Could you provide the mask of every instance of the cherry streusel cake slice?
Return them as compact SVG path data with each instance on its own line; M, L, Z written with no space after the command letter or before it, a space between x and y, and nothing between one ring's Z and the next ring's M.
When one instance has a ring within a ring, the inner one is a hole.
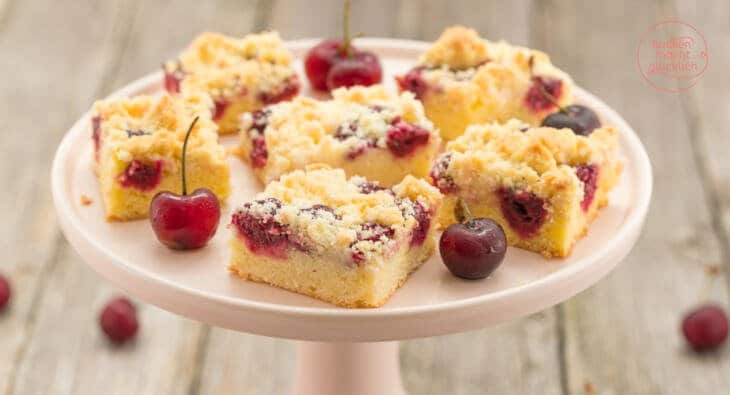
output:
M332 100L321 101L300 97L290 102L269 106L261 110L243 115L239 148L239 153L253 168L255 173L262 182L268 183L291 171L313 163L325 163L331 166L344 169L347 175L359 175L387 186L396 184L409 174L427 179L430 167L440 147L440 136L425 116L421 104L408 92L397 94L389 92L382 86L335 89Z
M129 220L147 217L151 200L161 190L181 193L181 161L183 144L186 132L195 117L199 117L188 142L186 158L187 166L186 176L188 188L192 190L203 187L211 189L221 201L225 200L230 190L229 171L224 148L218 142L217 126L211 119L209 107L211 99L206 95L192 95L184 97L174 97L167 94L160 97L140 96L132 98L112 99L95 102L92 112L92 137L94 145L95 170L100 183L107 219L114 220Z
M246 279L266 283L345 307L380 307L434 251L435 219L443 198L438 190L424 181L409 176L391 188L385 188L358 176L347 179L344 171L320 165L312 165L303 170L296 170L269 184L264 191L236 211L232 219L233 230L231 271Z
M607 204L609 192L618 182L622 167L617 152L617 131L610 126L594 130L588 137L577 135L570 129L556 129L545 127L532 127L520 121L512 120L504 124L493 123L470 126L463 135L447 144L445 152L436 161L431 172L432 181L445 195L440 222L444 227L455 222L453 209L459 197L467 203L474 216L491 218L500 223L511 245L541 253L547 257L564 257L569 255L576 240L584 235L599 209Z
M269 104L291 99L299 92L300 83L291 63L291 56L276 31L257 34L251 34L239 39L216 33L204 33L197 37L186 50L182 52L177 60L167 62L163 64L166 90L171 93L208 93L213 99L213 120L218 122L220 134L236 133L238 125L238 117L244 112L257 110Z
M444 140L451 140L462 134L468 125L494 121L505 122L513 118L522 120L532 125L539 125L544 117L556 109L555 103L565 106L573 101L572 92L573 82L567 74L552 65L549 58L545 53L531 49L513 46L503 42L491 42L480 37L476 31L458 25L445 30L439 38L421 58L417 65L407 74L396 78L401 90L412 91L423 103L426 114L439 130Z

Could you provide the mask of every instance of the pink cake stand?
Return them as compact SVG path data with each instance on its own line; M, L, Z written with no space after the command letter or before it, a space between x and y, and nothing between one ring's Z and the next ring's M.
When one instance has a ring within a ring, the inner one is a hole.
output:
M104 221L101 197L93 172L89 114L85 114L67 133L57 151L52 168L52 191L61 227L70 243L94 270L129 294L183 316L213 325L254 334L300 340L295 391L299 395L335 395L405 394L400 377L397 340L440 335L478 329L533 313L561 302L594 284L616 266L629 252L639 235L649 204L652 187L652 173L647 155L634 131L619 115L598 99L581 89L576 89L577 99L597 111L605 124L615 125L620 131L620 142L625 168L620 185L612 193L610 205L601 212L586 237L577 244L571 257L561 260L547 260L536 254L513 248L509 249L504 264L489 279L473 282L459 280L448 273L437 254L424 264L383 308L356 310L339 308L272 287L240 280L227 273L229 231L226 227L232 210L261 190L249 169L237 158L229 158L234 189L223 214L223 224L209 246L198 251L178 252L165 248L155 240L148 221L109 223ZM393 75L409 70L427 44L419 42L362 38L357 44L379 54L385 70L384 82L394 90ZM125 87L111 96L118 97L161 91L161 73L153 73ZM308 40L288 43L298 60L315 41ZM81 204L80 195L91 196L93 203L87 206ZM235 137L222 138L225 145L235 144Z

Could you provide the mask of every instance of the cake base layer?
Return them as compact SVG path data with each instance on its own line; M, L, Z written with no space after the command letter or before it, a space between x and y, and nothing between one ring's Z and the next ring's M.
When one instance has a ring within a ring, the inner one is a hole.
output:
M232 241L232 259L229 268L231 272L245 279L271 285L311 297L343 307L354 308L370 308L382 306L390 297L424 261L430 257L434 250L433 231L429 239L421 246L401 251L383 261L377 262L369 262L363 265L348 265L339 260L313 256L297 251L289 251L288 259L280 259L252 253L241 239L236 236Z

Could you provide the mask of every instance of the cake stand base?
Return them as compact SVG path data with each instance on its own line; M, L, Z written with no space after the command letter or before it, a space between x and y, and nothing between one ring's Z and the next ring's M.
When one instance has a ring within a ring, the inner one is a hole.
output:
M383 395L405 395L400 375L399 348L399 342L361 343L343 343L299 342L295 385L293 391L295 395L370 395L374 394Z

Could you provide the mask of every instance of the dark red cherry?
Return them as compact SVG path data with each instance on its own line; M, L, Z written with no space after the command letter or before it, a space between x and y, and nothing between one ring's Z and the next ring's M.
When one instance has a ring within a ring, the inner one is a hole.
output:
M726 312L720 307L716 305L708 304L699 307L689 312L682 321L682 331L689 345L696 351L706 351L714 349L722 345L727 338L728 332L728 318Z
M357 51L351 57L342 59L336 62L329 71L327 78L327 89L332 90L341 87L349 87L357 85L368 86L380 83L382 79L382 69L378 58L373 54L369 52L361 52Z
M487 218L472 218L465 201L458 199L454 214L459 222L451 225L442 233L439 244L439 251L445 265L455 276L467 279L482 279L490 275L502 262L506 253L507 243L505 234L501 226L496 222Z
M310 49L305 58L305 72L310 83L314 89L323 91L327 90L327 78L330 70L335 63L340 59L341 55L342 41L338 39L336 40L327 40L323 41L314 47Z
M158 240L167 246L174 249L193 249L203 247L215 235L220 219L220 204L215 194L207 188L198 188L192 194L178 195L167 191L158 193L153 199L150 208L150 218L153 228Z
M135 337L139 326L134 305L126 298L121 297L110 300L104 307L99 317L99 322L102 330L111 341L115 343L123 343Z
M349 87L355 85L372 85L380 82L382 78L382 69L377 57L371 53L359 50L352 45L352 38L349 32L350 1L346 0L344 6L343 34L342 39L329 39L321 42L309 50L305 58L305 72L313 88L322 91L327 91L340 87Z
M11 290L10 283L4 275L0 274L0 311L4 310L7 306L10 300L11 296Z
M439 247L442 260L451 273L458 277L469 279L480 279L489 276L503 261L506 251L507 244L504 232L499 224L489 218L475 218L462 223L452 224L445 230L440 239Z
M187 194L186 177L186 172L185 168L187 143L194 126L199 118L195 118L188 130L183 145L181 173L182 173L182 194L180 195L167 191L159 192L151 202L149 215L152 227L158 240L165 245L174 249L193 249L202 247L215 235L220 218L220 204L215 194L207 188L198 188L191 194Z
M542 122L542 126L550 127L558 129L567 128L571 129L576 135L588 136L596 129L602 126L595 112L589 108L581 105L570 105L562 109L547 116Z

